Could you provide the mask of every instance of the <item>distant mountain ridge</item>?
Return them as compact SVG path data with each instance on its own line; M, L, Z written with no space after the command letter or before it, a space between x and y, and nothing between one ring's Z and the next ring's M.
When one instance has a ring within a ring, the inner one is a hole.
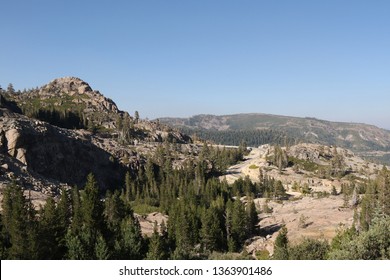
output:
M296 141L332 145L350 149L361 156L372 157L382 160L390 159L390 131L376 127L376 126L359 123L334 122L312 118L303 118L266 114L254 113L246 114L224 115L220 116L212 115L198 115L188 118L159 118L160 122L176 127L184 129L187 133L191 131L195 132L200 131L211 133L223 133L227 134L239 131L268 131L270 130L282 133L287 137L295 139Z

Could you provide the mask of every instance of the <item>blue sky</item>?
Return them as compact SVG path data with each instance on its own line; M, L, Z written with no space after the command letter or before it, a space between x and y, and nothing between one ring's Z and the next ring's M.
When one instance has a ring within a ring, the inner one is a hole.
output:
M390 129L390 1L355 1L243 0L177 0L99 1L13 0L0 3L0 84L4 89L10 82L18 89L40 86L58 77L78 76L115 101L120 108L132 113L137 109L142 117L189 116L202 113L221 114L256 112L318 118L339 121L365 122Z

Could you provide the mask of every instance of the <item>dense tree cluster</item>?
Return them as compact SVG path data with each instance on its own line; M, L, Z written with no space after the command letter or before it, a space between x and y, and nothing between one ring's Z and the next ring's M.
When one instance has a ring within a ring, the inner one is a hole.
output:
M256 208L253 201L256 192L260 192L260 187L247 180L242 180L232 186L215 178L210 172L220 172L217 163L242 158L243 149L227 150L220 150L204 145L198 161L185 163L181 169L173 169L168 150L163 149L152 158L134 175L127 174L123 189L103 194L99 192L95 178L91 173L88 177L86 184L81 191L76 187L69 191L63 190L60 198L56 201L52 198L48 199L43 207L36 211L16 183L8 186L4 192L3 211L1 218L1 258L20 259L180 259L206 258L213 252L240 251L245 240L255 233L258 221ZM155 225L155 230L151 237L142 236L139 221L134 215L134 208L141 209L140 206L153 207L169 215L168 224Z
M255 147L266 144L276 144L284 146L288 145L292 145L297 143L299 138L288 136L284 133L280 131L271 129L255 130L228 130L224 131L212 130L200 129L182 128L183 133L195 136L195 138L206 139L215 143L223 145L230 145L237 146L241 144L239 143L245 142L248 146Z

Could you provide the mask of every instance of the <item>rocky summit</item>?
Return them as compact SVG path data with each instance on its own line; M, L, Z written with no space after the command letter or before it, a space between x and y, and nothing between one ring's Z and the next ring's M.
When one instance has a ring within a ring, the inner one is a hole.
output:
M147 155L155 150L165 142L170 143L182 144L186 146L183 150L191 150L191 138L158 122L151 122L119 110L114 102L97 91L92 89L90 85L79 78L70 77L56 79L44 86L23 92L1 92L0 124L0 157L1 161L0 178L0 191L8 184L15 180L23 186L38 201L42 201L48 196L57 196L61 187L83 186L89 173L94 173L101 189L114 188L123 184L126 171L133 175L146 161Z
M54 117L54 112L64 115L67 114L72 116L75 120L78 118L79 123L71 123L75 126L91 126L93 125L108 128L115 128L115 116L121 113L115 103L110 99L101 94L99 91L93 90L89 84L79 78L71 77L57 78L46 85L39 88L30 90L22 94L9 96L10 99L14 100L26 115L31 117L44 118Z

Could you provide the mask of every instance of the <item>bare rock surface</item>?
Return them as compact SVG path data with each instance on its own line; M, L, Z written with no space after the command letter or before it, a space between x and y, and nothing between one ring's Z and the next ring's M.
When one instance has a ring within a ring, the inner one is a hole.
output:
M309 171L302 168L297 169L292 166L287 167L280 170L268 161L273 155L274 147L270 145L265 145L255 148L251 148L250 152L241 163L230 167L220 179L232 183L238 179L247 177L254 182L259 182L260 169L264 175L281 181L286 189L289 199L281 201L268 200L264 198L255 199L256 207L261 213L259 226L261 234L247 241L246 251L255 255L257 251L267 251L273 254L273 244L281 227L285 225L288 230L288 238L292 244L298 243L304 238L324 239L330 241L337 233L340 228L346 228L351 226L353 222L354 210L351 199L346 202L342 194L330 195L334 187L339 194L342 184L349 184L351 177L356 181L376 178L377 172L382 169L384 165L369 162L357 156L352 152L346 149L314 144L300 144L283 149L289 157L294 157L318 168L325 168L330 167L336 155L342 158L343 164L348 171L349 175L340 178L336 176L324 176L315 169ZM294 184L301 186L306 185L311 190L311 194L303 194L298 190L293 189ZM264 213L265 204L271 213Z

